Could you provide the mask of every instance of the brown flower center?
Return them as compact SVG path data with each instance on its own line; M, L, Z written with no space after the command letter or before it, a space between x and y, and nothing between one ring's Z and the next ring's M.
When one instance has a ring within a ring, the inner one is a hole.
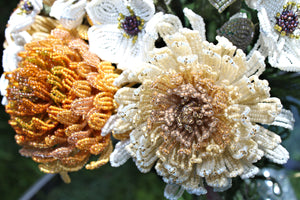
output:
M214 143L224 148L229 141L230 123L224 116L225 110L229 103L229 95L227 91L224 87L216 85L211 79L201 78L201 74L193 74L190 78L186 78L184 74L176 74L168 77L166 76L161 78L156 82L152 86L155 91L155 97L152 102L155 108L151 116L151 125L158 123L161 129L161 133L164 139L164 143L162 146L163 152L168 153L177 143L179 146L179 153L190 154L192 149L197 149L197 150L205 148L209 145Z

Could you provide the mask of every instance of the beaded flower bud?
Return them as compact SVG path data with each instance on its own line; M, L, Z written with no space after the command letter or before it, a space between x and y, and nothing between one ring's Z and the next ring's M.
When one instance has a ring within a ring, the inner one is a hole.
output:
M15 138L17 143L22 146L21 155L30 157L39 164L40 170L46 173L60 173L65 181L70 182L66 172L76 171L84 167L88 169L94 169L108 162L109 156L113 148L109 135L101 136L101 129L114 110L113 96L117 89L112 83L117 76L114 72L114 67L108 62L101 61L96 55L88 51L88 45L77 36L76 32L71 32L61 29L54 29L46 39L33 41L25 45L25 50L19 53L21 60L14 71L4 73L9 82L6 95L8 100L6 111L11 117L9 122L16 132ZM99 159L86 164L92 155L100 155Z
M131 156L140 171L146 173L154 166L157 172L168 185L165 190L165 196L169 199L178 199L185 190L190 193L199 195L207 193L204 182L218 191L223 191L231 187L231 179L235 177L248 178L254 176L259 170L254 164L264 156L276 163L284 164L290 156L285 148L280 145L281 141L279 136L259 124L267 124L279 125L291 128L293 119L290 112L283 109L279 99L270 97L268 81L259 79L259 75L265 70L264 58L256 51L248 60L242 50L233 46L225 37L216 37L219 43L215 45L204 40L197 30L181 29L177 33L163 37L168 46L149 52L150 61L136 66L136 70L126 70L114 81L118 85L128 84L127 86L119 89L115 95L115 99L119 106L117 115L119 119L114 124L114 135L128 133L128 138L121 138L110 158L113 166L118 166L122 164ZM283 115L287 120L280 124ZM137 88L129 86L140 84Z

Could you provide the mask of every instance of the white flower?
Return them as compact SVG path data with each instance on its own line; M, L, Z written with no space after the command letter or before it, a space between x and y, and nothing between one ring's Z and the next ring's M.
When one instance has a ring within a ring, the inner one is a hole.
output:
M50 16L55 17L64 27L68 29L72 29L75 28L81 24L86 13L85 10L86 4L86 0L67 0L69 1L63 0L56 0L52 6L51 9Z
M148 41L144 40L145 32L145 28L150 19L154 16L155 8L152 0L129 0L131 1L123 0L93 0L87 4L86 10L89 17L94 25L89 29L88 34L90 50L98 55L102 59L115 63L119 63L123 61L128 60L131 58L140 59L144 59L144 48L148 45L152 45L153 41L152 40ZM121 68L123 67L119 66L117 67Z
M291 112L283 109L279 99L270 97L270 88L267 81L258 78L265 69L264 58L257 50L248 59L243 52L235 47L225 37L217 37L218 44L208 43L202 36L205 32L203 21L195 22L202 17L196 15L190 10L184 9L185 13L191 21L193 27L198 27L198 30L180 29L176 33L162 37L168 46L148 52L149 62L136 63L135 68L125 70L114 83L118 85L128 84L130 86L119 89L114 98L119 106L113 129L114 136L121 138L110 158L112 166L120 166L131 156L140 171L145 173L150 171L154 165L157 172L167 184L164 195L169 199L178 199L185 189L190 193L199 195L206 193L204 182L218 191L223 191L231 187L231 179L238 176L242 178L250 178L258 172L258 168L254 164L264 156L273 162L281 164L286 163L289 155L285 148L280 145L281 141L279 136L259 124L264 124L281 126L292 129L294 120ZM137 83L141 84L137 87L129 87Z
M9 45L13 43L13 39L12 38L14 34L25 30L35 21L35 16L40 12L43 7L42 0L24 0L23 2L22 0L18 8L13 12L8 21L7 27L5 30L5 36L7 41Z
M295 16L299 15L300 0L296 0L292 2L285 0L247 0L246 3L252 8L257 9L258 13L258 17L260 25L260 35L258 40L256 44L253 49L253 51L257 50L261 52L264 56L268 58L269 63L274 67L287 71L300 71L300 43L299 36L300 38L299 19ZM285 11L292 12L291 16L287 16L288 14L283 12Z

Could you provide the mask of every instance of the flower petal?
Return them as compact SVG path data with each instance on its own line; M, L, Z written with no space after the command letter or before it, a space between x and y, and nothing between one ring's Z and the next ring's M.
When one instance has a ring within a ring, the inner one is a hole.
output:
M124 16L129 15L129 11L126 7L124 0L92 0L91 2L87 3L86 10L87 13L89 17L94 24L94 25L99 24L117 24L119 15L121 12Z
M268 149L265 150L265 157L266 157L273 162L279 164L285 164L289 158L289 153L282 145L278 145L277 147L272 150Z
M176 200L181 197L184 191L184 190L181 186L174 184L167 184L165 187L164 191L164 195L167 199L172 200Z
M110 156L110 160L111 166L116 167L118 167L122 165L130 158L130 154L125 150L125 146L127 146L130 142L129 138L128 140L121 141L117 143L114 150Z
M55 17L65 28L70 29L74 28L78 26L82 23L83 17L85 14L85 12L86 0L78 0L80 1L74 0L67 1L63 0L56 0L51 8L50 16Z
M205 25L204 21L202 17L196 14L191 10L187 8L183 8L185 9L183 11L185 15L189 20L192 26L193 30L198 30L201 36L202 40L206 40L205 31Z
M128 46L130 41L126 38L125 38L120 30L114 25L107 24L109 25L104 25L92 26L88 31L89 43L90 47L90 51L98 55L101 59L115 63L119 63L120 61L124 59L124 53Z
M136 16L138 16L143 19L143 20L148 21L152 18L155 12L155 8L152 0L131 0L130 3L134 12Z

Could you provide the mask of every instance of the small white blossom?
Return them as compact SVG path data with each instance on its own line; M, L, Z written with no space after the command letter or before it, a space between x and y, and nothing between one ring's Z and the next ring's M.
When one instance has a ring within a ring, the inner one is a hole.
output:
M125 0L93 0L87 4L86 10L89 17L93 24L93 25L88 32L90 50L98 55L102 59L115 63L119 63L132 59L130 58L143 59L145 56L144 50L147 45L152 45L153 40L144 40L146 26L151 18L153 18L155 12L155 8L152 0L133 0L129 1ZM118 67L122 68L120 64Z
M260 51L264 56L268 58L269 63L274 67L278 68L285 71L300 71L300 42L299 38L300 34L299 25L294 25L299 23L299 19L295 17L299 14L299 10L300 0L291 1L285 0L247 0L246 2L248 6L258 11L258 15L260 30L260 35L258 41L254 47L252 52L256 50ZM284 11L291 11L295 14L289 18L287 15L287 19L283 19L285 14ZM279 25L279 17L282 22L290 24L293 23L293 27L289 28L287 26L289 25Z

